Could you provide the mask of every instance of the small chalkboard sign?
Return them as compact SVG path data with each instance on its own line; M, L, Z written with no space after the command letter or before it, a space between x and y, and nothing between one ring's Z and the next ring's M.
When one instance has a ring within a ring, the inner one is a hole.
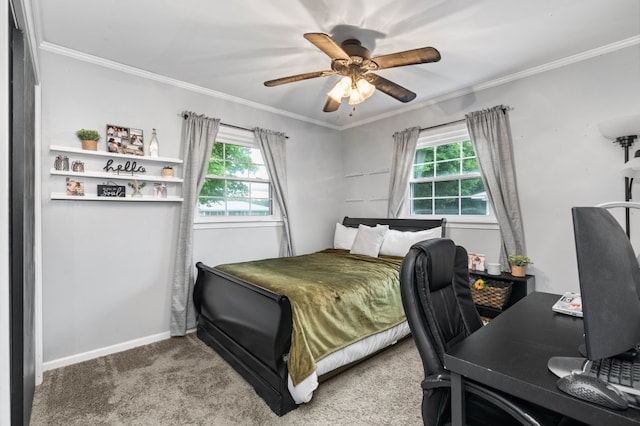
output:
M126 191L125 186L121 186L116 184L112 182L108 182L105 184L97 184L97 195L103 197L125 197Z

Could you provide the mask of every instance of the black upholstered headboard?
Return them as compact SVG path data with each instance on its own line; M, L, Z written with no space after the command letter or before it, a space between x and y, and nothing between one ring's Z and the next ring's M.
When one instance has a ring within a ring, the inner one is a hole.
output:
M389 225L390 229L402 231L417 231L435 228L438 227L442 227L442 237L445 237L446 218L436 219L401 219L379 218L353 218L345 216L343 220L343 225L345 226L357 228L359 224L370 226L375 226L378 224L385 225Z

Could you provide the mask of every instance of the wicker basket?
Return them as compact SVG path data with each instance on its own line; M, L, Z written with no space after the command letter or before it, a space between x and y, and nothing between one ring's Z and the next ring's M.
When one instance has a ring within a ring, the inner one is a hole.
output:
M508 300L512 289L512 282L503 282L493 281L490 286L486 286L481 290L475 289L472 284L470 287L473 299L475 304L498 309L502 309Z

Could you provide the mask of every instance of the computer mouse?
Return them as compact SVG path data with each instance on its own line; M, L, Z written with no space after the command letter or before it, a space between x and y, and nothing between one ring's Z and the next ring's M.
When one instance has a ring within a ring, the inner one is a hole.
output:
M577 398L604 406L608 408L619 410L624 410L628 408L629 404L623 392L611 385L597 378L581 374L571 374L559 379L556 384L559 389L564 392Z

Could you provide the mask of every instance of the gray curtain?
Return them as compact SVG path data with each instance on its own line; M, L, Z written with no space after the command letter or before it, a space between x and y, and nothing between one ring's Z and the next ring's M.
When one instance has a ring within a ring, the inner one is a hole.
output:
M220 123L220 119L213 119L190 112L183 112L184 119L182 129L182 142L184 153L183 167L184 181L182 187L183 199L178 232L178 241L173 280L171 305L170 332L172 336L184 336L188 330L194 328L196 319L192 296L195 278L194 274L193 251L192 243L193 239L193 223L198 197L204 183L212 150L218 131Z
M263 129L255 128L254 134L263 156L271 181L274 193L275 199L279 206L283 221L283 236L280 247L280 256L294 256L294 249L289 224L288 201L286 163L286 137L284 134Z
M512 145L507 115L507 108L501 105L492 108L466 114L467 127L475 149L484 185L490 202L499 224L502 242L500 261L504 269L509 268L507 255L512 254L525 254L525 243L522 219L516 183L515 170L512 152Z
M390 177L388 203L388 218L397 218L399 214L407 193L407 187L409 180L417 143L418 136L420 131L420 127L413 127L400 132L396 132L393 136L394 140L394 148L390 173Z

